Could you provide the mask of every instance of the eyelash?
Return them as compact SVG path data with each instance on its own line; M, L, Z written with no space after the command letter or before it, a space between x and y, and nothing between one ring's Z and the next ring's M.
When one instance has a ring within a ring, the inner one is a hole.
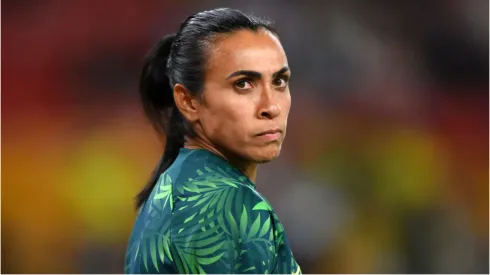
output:
M243 78L234 82L234 86L238 88L238 84L242 83L243 82L249 82L252 87L253 85L253 79L249 78ZM279 79L283 80L284 81L286 86L288 85L290 81L290 77L285 75L281 76L280 76L274 79L273 82L274 82ZM244 88L240 88L238 89L242 89Z
M249 78L242 78L234 82L234 86L238 88L238 89L242 89L244 88L239 88L238 85L239 84L243 82L249 82L251 85L252 87L253 80Z
M278 79L282 79L285 83L286 86L288 86L290 79L290 77L285 75L281 76L280 76L275 79L274 80L274 81Z

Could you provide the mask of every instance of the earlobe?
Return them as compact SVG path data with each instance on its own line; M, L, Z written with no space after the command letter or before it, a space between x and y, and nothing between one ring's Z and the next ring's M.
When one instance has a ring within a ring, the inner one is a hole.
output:
M184 117L190 122L195 122L198 118L198 114L196 101L194 97L191 93L186 87L179 83L175 85L173 90L174 96L175 104Z

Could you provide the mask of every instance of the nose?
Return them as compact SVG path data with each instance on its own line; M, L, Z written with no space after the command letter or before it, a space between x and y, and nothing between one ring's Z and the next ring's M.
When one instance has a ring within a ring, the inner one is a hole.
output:
M273 119L279 115L281 111L279 105L273 99L272 95L272 91L265 91L262 93L260 106L258 112L258 118L261 119Z

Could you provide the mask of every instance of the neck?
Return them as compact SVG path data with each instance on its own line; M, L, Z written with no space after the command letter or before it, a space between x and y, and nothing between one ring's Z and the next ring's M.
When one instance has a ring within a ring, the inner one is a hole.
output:
M214 146L208 142L203 141L198 139L188 139L184 144L184 148L191 149L204 149L210 151L226 160L232 164L232 165L238 169L247 177L253 182L255 183L257 174L257 163L246 161L227 151L218 149Z

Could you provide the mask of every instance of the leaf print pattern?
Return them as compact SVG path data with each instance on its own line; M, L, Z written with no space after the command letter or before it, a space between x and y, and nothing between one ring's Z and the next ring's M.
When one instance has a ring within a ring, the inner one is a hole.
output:
M151 196L139 214L130 239L126 256L126 273L252 273L283 273L300 274L301 270L294 259L286 239L284 229L269 203L256 192L254 184L225 161L212 153L202 150L191 150L183 149L175 163L162 175Z
M145 206L145 217L137 222L144 224L145 232L139 232L139 239L136 234L132 236L128 250L127 255L131 255L131 257L126 256L126 264L125 271L129 272L134 262L141 262L144 269L137 271L140 272L150 273L154 270L160 273L160 266L167 261L173 261L170 249L170 222L152 222L155 221L165 219L165 214L173 209L172 192L172 181L168 174L163 174L156 186L157 191L152 200L149 200ZM139 215L142 216L143 208Z

